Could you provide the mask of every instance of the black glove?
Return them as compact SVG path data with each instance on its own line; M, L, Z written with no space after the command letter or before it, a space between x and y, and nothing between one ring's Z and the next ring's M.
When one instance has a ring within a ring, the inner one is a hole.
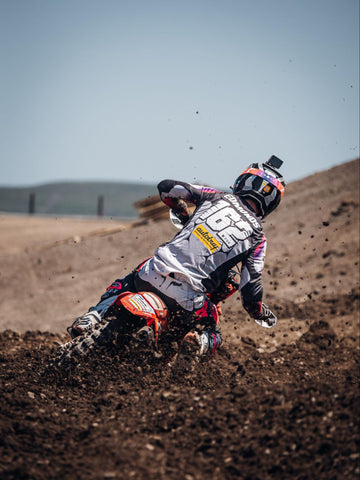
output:
M182 225L185 225L189 219L189 213L188 209L185 210L180 212L175 210L176 209L172 209L172 213L176 216Z
M177 213L177 215L183 225L185 225L189 219L189 215L188 211L185 211L187 212Z
M261 326L267 328L271 328L275 326L277 322L277 318L274 314L269 308L266 304L262 303L262 308L260 314L259 313L255 319L255 322Z

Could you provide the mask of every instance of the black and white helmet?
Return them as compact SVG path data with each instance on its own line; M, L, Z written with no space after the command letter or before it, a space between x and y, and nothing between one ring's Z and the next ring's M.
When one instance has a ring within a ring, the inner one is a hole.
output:
M273 155L266 163L262 164L255 163L250 165L236 180L233 187L233 193L241 197L251 199L255 201L259 209L259 213L260 217L264 218L278 206L283 195L286 184L282 176L277 170L282 165L283 161Z

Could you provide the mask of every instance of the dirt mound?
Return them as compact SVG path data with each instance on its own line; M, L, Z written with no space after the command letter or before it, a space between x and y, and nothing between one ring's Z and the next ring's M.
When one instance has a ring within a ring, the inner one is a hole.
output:
M140 225L126 230L73 238L69 234L49 244L49 235L37 233L37 242L25 245L23 236L17 247L15 234L9 249L0 250L1 271L0 370L1 385L0 402L0 479L172 479L198 480L203 479L357 479L360 473L359 436L359 186L359 161L354 161L289 185L282 205L264 225L269 244L264 280L265 300L278 314L279 320L274 330L260 328L247 315L235 295L224 304L222 326L224 344L216 356L200 365L196 372L186 378L172 378L168 362L149 356L130 356L124 351L106 352L79 365L57 370L49 366L56 349L54 341L65 341L65 327L97 300L108 284L125 274L144 258L151 255L155 247L175 234L167 221ZM354 183L347 182L349 170L354 174Z
M46 367L54 351L55 334L30 332L20 335L7 330L0 335L2 351L0 370L3 383L1 409L0 470L2 479L103 478L173 479L274 478L284 479L325 478L359 478L358 402L359 351L342 344L325 321L313 323L310 330L294 344L281 347L272 353L259 353L252 338L243 338L240 347L228 345L209 363L202 364L196 373L185 379L171 379L169 367L158 360L143 364L121 353L94 358L79 367L71 367L60 372Z

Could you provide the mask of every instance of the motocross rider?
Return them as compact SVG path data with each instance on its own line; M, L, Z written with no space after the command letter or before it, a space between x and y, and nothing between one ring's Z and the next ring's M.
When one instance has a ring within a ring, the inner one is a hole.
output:
M169 242L159 246L153 257L147 260L126 277L113 282L102 296L98 304L82 317L77 318L68 330L73 338L91 329L101 320L120 294L126 291L154 291L163 299L171 311L180 313L177 318L188 323L188 333L184 336L181 344L186 352L191 350L198 355L214 354L222 340L219 325L219 315L215 303L229 295L231 288L229 281L229 271L241 262L241 278L239 289L245 310L263 327L272 328L278 319L262 301L263 291L261 276L265 260L266 240L262 227L262 220L278 206L284 192L285 182L278 169L283 162L273 155L266 163L253 163L236 179L231 193L224 193L212 188L169 179L161 181L158 185L160 198L176 215L183 225L182 230ZM203 330L195 330L192 323L195 318L203 325ZM190 216L188 203L195 204L195 212Z

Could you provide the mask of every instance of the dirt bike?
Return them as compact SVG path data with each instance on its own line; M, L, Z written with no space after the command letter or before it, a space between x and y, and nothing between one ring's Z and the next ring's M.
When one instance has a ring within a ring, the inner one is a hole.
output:
M168 329L169 321L173 315L160 297L152 292L124 292L119 295L101 323L97 324L92 330L81 335L64 344L60 344L53 362L56 367L69 362L82 360L99 348L114 345L119 349L131 345L136 348L142 347L151 348L155 355L162 356L157 347L159 340ZM238 272L230 270L227 280L216 293L209 296L211 301L217 305L217 310L221 315L220 302L237 291L239 284L236 279ZM176 216L170 210L170 219L177 228L182 228Z
M159 337L167 328L169 317L169 310L161 299L155 294L151 292L124 292L118 296L109 314L98 324L90 331L79 336L66 343L59 346L56 356L54 360L54 364L59 366L71 360L78 360L87 356L96 348L108 346L112 343L117 344L119 348L132 341L143 346L153 346L155 350Z

